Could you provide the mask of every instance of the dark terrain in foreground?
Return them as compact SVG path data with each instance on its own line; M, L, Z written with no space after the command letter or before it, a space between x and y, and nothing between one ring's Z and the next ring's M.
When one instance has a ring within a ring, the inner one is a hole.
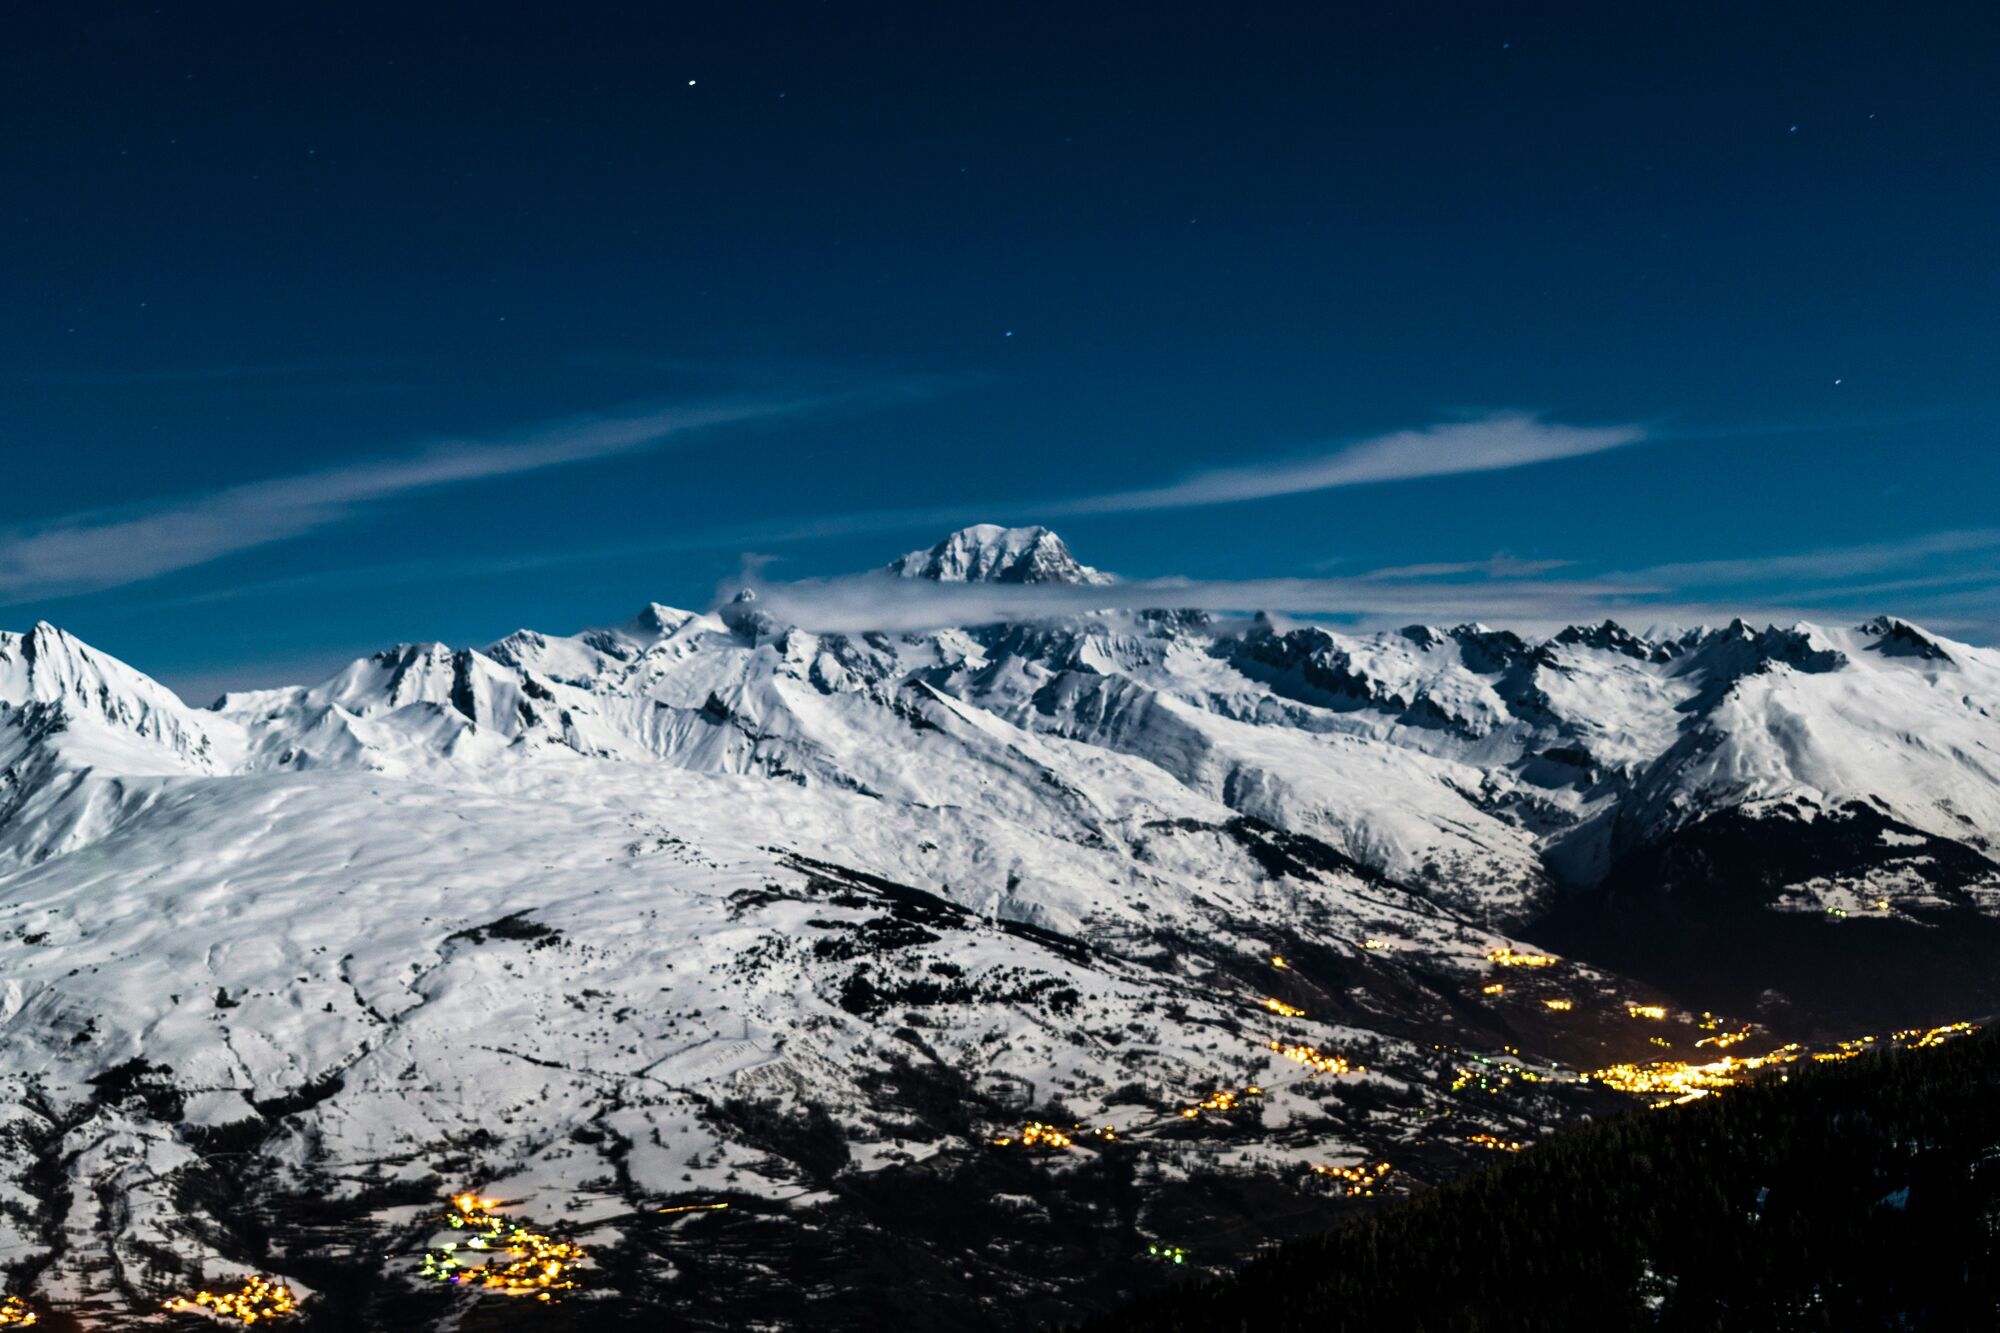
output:
M1635 1111L1569 1131L1518 1156L1321 1237L1288 1243L1229 1278L1152 1297L1087 1327L1087 1333L1209 1333L1353 1330L1476 1333L1492 1330L1967 1330L2000 1327L2000 1034L1986 1032L1936 1048L1874 1055L1793 1072L1685 1106Z

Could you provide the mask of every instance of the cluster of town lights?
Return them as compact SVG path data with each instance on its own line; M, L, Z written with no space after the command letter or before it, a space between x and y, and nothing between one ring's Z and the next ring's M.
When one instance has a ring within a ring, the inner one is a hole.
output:
M1335 1182L1348 1197L1374 1196L1376 1186L1392 1169L1390 1163L1384 1161L1351 1167L1316 1165L1311 1166L1312 1172Z
M1080 1138L1113 1142L1119 1140L1119 1132L1112 1124L1093 1129L1078 1121L1066 1128L1040 1121L1029 1121L1018 1132L1000 1135L989 1140L996 1147L1058 1152L1076 1147ZM1324 1075L1363 1074L1366 1069L1352 1064L1345 1056L1328 1055L1310 1045L1273 1038L1266 1043L1268 1049L1310 1070L1307 1078L1315 1080ZM1248 1084L1240 1089L1221 1089L1207 1093L1196 1103L1182 1106L1177 1115L1164 1123L1199 1120L1205 1115L1227 1115L1244 1107L1248 1099L1265 1096L1265 1088ZM1160 1122L1148 1122L1130 1130L1140 1134L1159 1127ZM1289 1009L1280 1000L1268 999L1264 1002L1275 1010Z
M1560 960L1550 955L1516 951L1510 946L1501 946L1489 950L1486 955L1489 961L1501 967L1531 967L1535 968L1551 966Z
M1518 1048L1509 1045L1506 1049L1508 1059L1465 1053L1473 1067L1456 1067L1450 1091L1455 1094L1474 1084L1482 1091L1497 1095L1515 1082L1539 1083L1545 1080L1545 1075L1519 1062L1521 1058Z
M1642 1064L1622 1063L1584 1075L1615 1090L1652 1098L1655 1108L1687 1104L1743 1082L1746 1077L1766 1067L1789 1064L1809 1057L1803 1045L1791 1043L1759 1056L1725 1056L1699 1065L1670 1059ZM1933 1047L1977 1030L1979 1025L1963 1021L1931 1028L1909 1029L1893 1033L1886 1044L1912 1049ZM1843 1062L1876 1047L1879 1039L1871 1035L1842 1041L1830 1050L1809 1054L1815 1062ZM1710 1039L1723 1046L1742 1039L1746 1032Z
M172 1299L164 1304L168 1312L186 1312L204 1310L219 1318L235 1321L247 1326L284 1318L297 1312L297 1299L291 1290L281 1283L261 1275L251 1275L234 1291L212 1291L204 1289L192 1296ZM26 1322L33 1323L32 1314Z
M1263 1000L1264 1007L1284 1017L1293 1018L1303 1017L1305 1013L1304 1009L1287 1003L1274 997Z
M1710 1095L1716 1091L1739 1084L1745 1076L1767 1066L1790 1063L1802 1057L1803 1048L1794 1042L1761 1056L1738 1057L1727 1056L1701 1065L1667 1059L1643 1065L1624 1063L1598 1070L1585 1076L1618 1091L1655 1098L1654 1106L1682 1105Z
M1212 1093L1197 1105L1183 1108L1181 1114L1183 1118L1194 1119L1206 1112L1226 1113L1236 1109L1243 1097L1257 1097L1262 1095L1262 1088L1253 1085L1247 1087L1240 1093L1234 1090L1222 1090Z
M1339 1075L1364 1072L1350 1064L1346 1058L1341 1056L1329 1056L1308 1045L1297 1043L1287 1044L1273 1038L1268 1044L1269 1048L1288 1059L1312 1069L1314 1079L1323 1074Z
M0 1328L8 1327L19 1328L29 1327L38 1323L40 1317L17 1296L10 1295L0 1301Z
M1814 1062L1842 1062L1853 1058L1868 1051L1877 1041L1876 1036L1870 1035L1859 1038L1840 1041L1833 1050L1813 1053Z
M1968 1035L1980 1026L1965 1020L1942 1026L1926 1029L1906 1029L1893 1034L1893 1039L1902 1042L1915 1049L1921 1049L1938 1046L1955 1037Z
M1468 1136L1468 1141L1476 1146L1493 1151L1518 1152L1526 1146L1523 1142L1505 1139L1490 1133L1478 1132Z
M1066 1130L1041 1122L1036 1121L1027 1123L1019 1134L999 1137L992 1141L999 1147L1019 1146L1023 1148L1059 1150L1073 1147L1078 1135L1114 1142L1118 1134L1113 1126L1105 1125L1093 1131L1078 1122Z
M455 1241L424 1253L421 1275L438 1281L515 1296L532 1296L545 1303L554 1299L554 1293L577 1289L576 1267L587 1259L586 1251L573 1243L554 1238L496 1215L497 1201L469 1193L454 1196L446 1221L452 1229L472 1233L462 1247ZM471 1262L465 1251L491 1256L486 1262Z

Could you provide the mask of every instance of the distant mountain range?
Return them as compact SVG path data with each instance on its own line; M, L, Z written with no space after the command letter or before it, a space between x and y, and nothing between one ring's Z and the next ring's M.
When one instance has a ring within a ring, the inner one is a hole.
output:
M1727 1016L1780 1038L1967 1016L2000 1006L2000 657L1887 616L1855 627L1725 625L1653 639L1607 622L1533 640L1475 624L1357 635L1156 610L890 634L815 634L777 620L749 593L706 614L651 605L625 625L561 637L522 630L482 649L400 644L314 685L232 694L203 710L48 624L0 637L0 1079L11 1107L0 1160L0 1258L33 1299L109 1327L202 1277L271 1271L371 1328L441 1327L455 1297L376 1257L412 1244L419 1204L461 1185L521 1201L601 1253L593 1328L667 1307L694 1325L861 1326L870 1307L816 1264L902 1264L909 1327L997 1327L1088 1310L1162 1279L1147 1246L1193 1226L1220 1230L1222 1257L1363 1206L1323 1170L1393 1161L1397 1180L1441 1180L1480 1156L1473 1133L1526 1137L1617 1102L1563 1072L1694 1047ZM884 581L1108 584L1047 529L981 526L890 563ZM1047 1154L1021 1141L1031 1120L1100 1138ZM1478 1058L1512 1069L1481 1099L1448 1072ZM727 1212L652 1212L726 1199Z

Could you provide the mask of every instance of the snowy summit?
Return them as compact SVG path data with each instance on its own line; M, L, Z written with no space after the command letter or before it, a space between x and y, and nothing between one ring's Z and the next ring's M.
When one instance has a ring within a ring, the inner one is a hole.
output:
M896 576L946 582L984 582L1010 584L1046 583L1096 585L1112 583L1112 577L1077 561L1061 538L1042 525L1010 528L984 523L957 530L928 549L910 552L886 567Z

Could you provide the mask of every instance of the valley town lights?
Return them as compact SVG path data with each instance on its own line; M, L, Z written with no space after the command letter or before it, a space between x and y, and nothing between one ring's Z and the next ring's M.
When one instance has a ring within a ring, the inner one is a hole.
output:
M532 1296L543 1303L554 1299L554 1293L577 1289L576 1267L589 1257L581 1246L546 1235L494 1213L499 1201L468 1193L455 1196L445 1219L451 1228L473 1233L461 1249L455 1241L426 1252L421 1270L424 1277L513 1296ZM485 1264L469 1261L472 1253L495 1256Z
M215 1291L201 1290L191 1297L176 1298L165 1303L165 1309L170 1312L205 1310L224 1320L249 1325L283 1319L297 1312L297 1299L291 1290L282 1283L262 1275L251 1275L235 1290Z

